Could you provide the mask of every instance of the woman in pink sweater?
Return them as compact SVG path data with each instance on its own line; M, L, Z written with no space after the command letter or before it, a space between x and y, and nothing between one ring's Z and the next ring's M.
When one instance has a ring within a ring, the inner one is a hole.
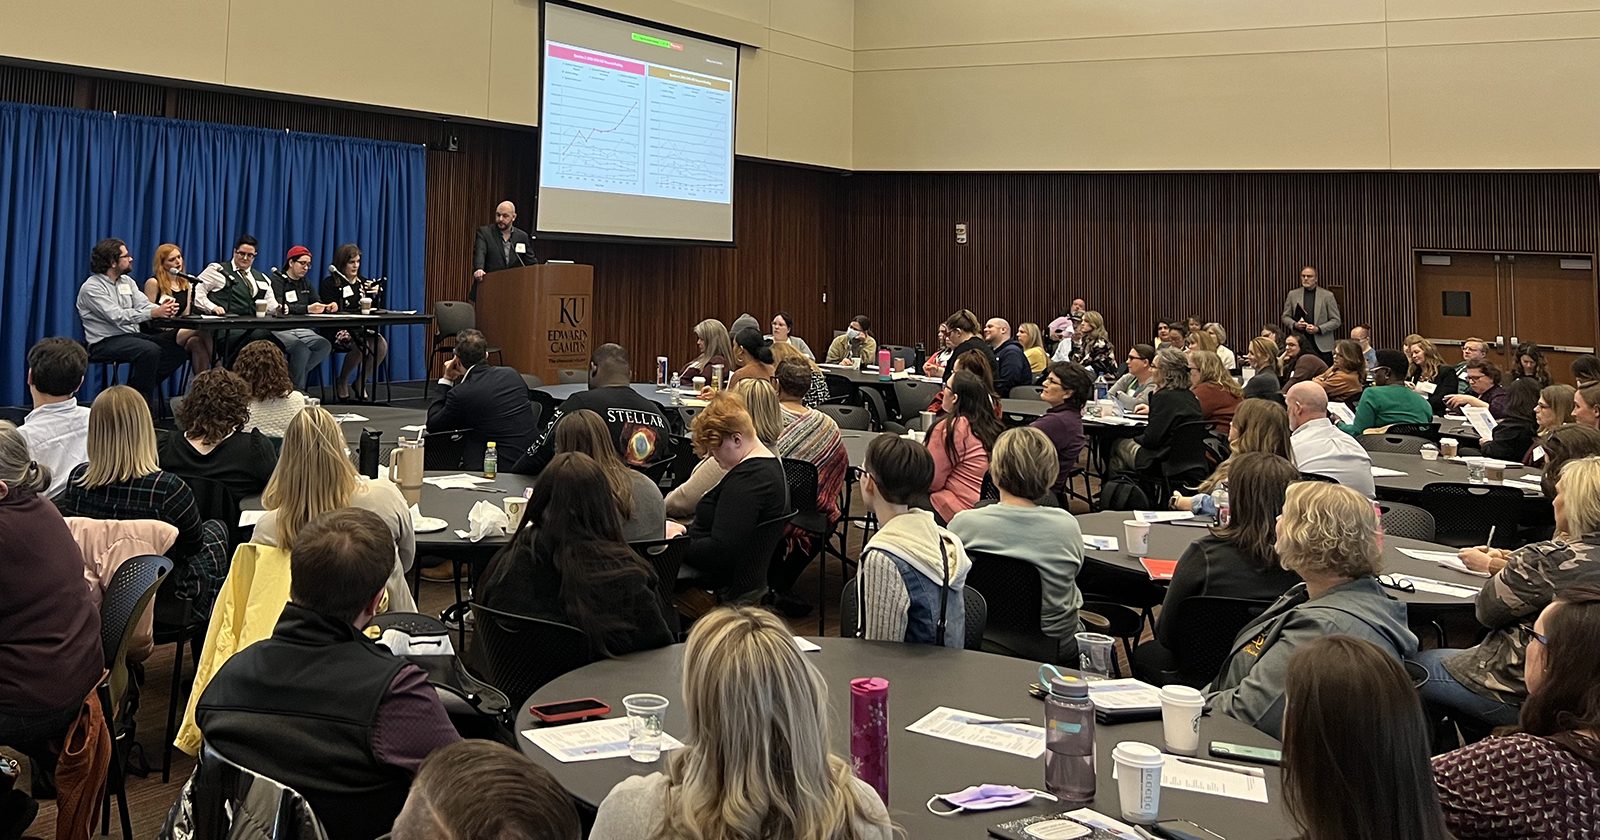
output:
M959 511L971 509L976 505L988 466L988 454L1005 426L995 417L991 394L980 378L968 371L956 371L946 384L941 396L941 403L946 412L927 434L926 443L934 462L935 471L930 493L933 506L940 518L947 522Z

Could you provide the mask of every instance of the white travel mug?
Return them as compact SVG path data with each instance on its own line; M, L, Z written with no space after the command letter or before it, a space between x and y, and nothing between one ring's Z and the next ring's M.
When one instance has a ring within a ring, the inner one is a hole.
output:
M1127 553L1134 556L1140 557L1147 556L1149 549L1148 542L1150 530L1150 523L1137 520L1124 520L1124 537Z
M1168 751L1175 754L1196 755L1199 747L1199 726L1205 703L1203 694L1198 690L1184 685L1170 685L1160 689L1164 735Z
M1164 762L1161 752L1154 746L1139 742L1126 741L1118 743L1112 753L1118 775L1118 792L1122 819L1127 822L1148 825L1158 820L1162 770Z

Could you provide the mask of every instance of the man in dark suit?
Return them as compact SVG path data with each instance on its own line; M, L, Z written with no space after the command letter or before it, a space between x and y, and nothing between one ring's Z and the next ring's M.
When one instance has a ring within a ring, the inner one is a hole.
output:
M435 401L428 409L427 432L432 433L468 429L462 457L462 467L475 469L481 466L487 442L495 441L499 455L507 466L530 446L535 438L536 415L524 380L518 372L508 367L490 365L485 362L487 343L481 331L470 329L457 333L453 357L446 362Z
M1331 362L1333 348L1343 322L1336 298L1330 291L1319 286L1317 270L1313 267L1305 265L1300 272L1300 286L1289 291L1282 312L1281 322L1286 329L1300 338L1302 348L1312 348L1326 362Z
M482 226L477 230L474 248L474 282L469 297L475 301L477 286L487 273L536 263L531 236L513 225L517 215L515 205L509 201L502 201L496 208L494 224Z

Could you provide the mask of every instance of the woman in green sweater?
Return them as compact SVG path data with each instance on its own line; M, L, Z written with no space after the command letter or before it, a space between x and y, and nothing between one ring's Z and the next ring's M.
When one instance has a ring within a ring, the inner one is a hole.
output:
M1408 365L1401 351L1384 349L1376 352L1378 364L1372 368L1373 387L1364 389L1352 423L1337 423L1338 428L1350 435L1363 434L1366 430L1398 423L1430 424L1433 420L1432 407L1425 398L1405 386L1404 375Z

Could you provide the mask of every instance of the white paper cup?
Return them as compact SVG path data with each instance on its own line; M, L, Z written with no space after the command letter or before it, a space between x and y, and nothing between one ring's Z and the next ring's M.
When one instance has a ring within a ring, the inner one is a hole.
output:
M372 310L373 300L371 297L364 296L359 299L360 310L363 314L368 313Z
M1442 437L1439 442L1440 453L1441 457L1450 458L1458 457L1459 448L1459 444L1456 439L1447 437Z
M1148 541L1150 530L1150 523L1137 520L1124 520L1124 543L1127 551L1130 555L1142 557L1147 555L1149 550Z
M510 523L510 528L514 530L520 522L528 500L521 496L509 496L503 499L503 506Z
M706 378L702 376L696 376L691 379L693 389L694 389L697 395L706 387Z
M1439 451L1437 447L1430 444L1422 446L1419 453L1423 461L1436 461L1439 457Z
M256 317L261 318L265 317L267 313L267 303L263 300L257 300L255 303L255 313Z
M1195 688L1181 685L1170 685L1160 690L1164 736L1168 752L1192 756L1197 754L1199 745L1199 725L1205 703L1203 694Z
M1118 743L1112 754L1117 768L1119 801L1122 819L1127 822L1148 825L1158 820L1162 770L1164 762L1161 752L1154 746L1139 742L1126 741Z

